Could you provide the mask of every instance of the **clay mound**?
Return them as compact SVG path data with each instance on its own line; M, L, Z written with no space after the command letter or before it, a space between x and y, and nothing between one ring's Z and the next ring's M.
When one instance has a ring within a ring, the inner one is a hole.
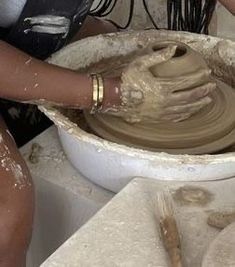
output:
M121 119L108 115L98 114L100 115L91 115L87 112L85 112L85 117L88 124L93 131L99 136L110 141L153 151L160 151L175 154L180 154L184 153L189 154L203 154L214 153L230 146L235 143L235 91L230 87L221 81L217 81L218 87L212 95L213 99L212 103L207 107L186 121L175 123L174 122L153 124L136 124L132 125L127 123Z

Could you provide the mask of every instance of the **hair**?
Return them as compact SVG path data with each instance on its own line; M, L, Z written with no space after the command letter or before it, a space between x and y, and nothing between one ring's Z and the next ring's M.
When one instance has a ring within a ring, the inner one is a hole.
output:
M212 18L216 5L217 0L166 0L167 8L167 18L168 30L183 31L187 31L197 33L201 33L208 34L209 32L208 28ZM104 17L110 14L114 9L118 1L116 0L100 0L98 4L90 11L90 15L101 17ZM119 25L112 21L110 21L120 29L124 29L128 28L132 20L134 8L135 0L130 0L130 9L127 23L123 26ZM146 0L142 0L143 2L144 8L153 25L157 29L159 29L150 11Z
M118 1L119 0L100 0L98 4L90 11L90 15L98 17L104 17L110 14L114 9ZM130 0L130 5L129 14L127 22L124 26L118 24L111 20L108 20L112 23L118 28L121 29L126 29L129 27L132 20L134 10L134 6L135 0Z
M208 34L209 32L208 28L212 18L216 5L217 0L167 0L167 6L168 28L169 30L186 31L197 33L201 33Z

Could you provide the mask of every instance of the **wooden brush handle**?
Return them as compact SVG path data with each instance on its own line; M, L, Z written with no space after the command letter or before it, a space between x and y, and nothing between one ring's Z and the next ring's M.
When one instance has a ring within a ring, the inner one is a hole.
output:
M173 250L169 251L169 255L171 262L171 266L174 267L182 267L182 265L181 250L178 248L174 248L176 249L171 249Z

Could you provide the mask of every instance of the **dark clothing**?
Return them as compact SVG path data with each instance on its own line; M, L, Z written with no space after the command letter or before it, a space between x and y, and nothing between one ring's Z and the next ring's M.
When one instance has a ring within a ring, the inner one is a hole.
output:
M9 43L27 53L33 56L41 59L45 59L53 53L64 46L80 28L89 11L92 1L90 0L28 0L17 23L5 34L5 40Z
M88 13L92 4L93 0L28 0L17 22L12 28L8 29L0 28L0 38L5 41L34 57L44 60L45 59L68 43L74 35L78 32ZM50 125L49 120L32 106L28 105L24 105L4 100L5 101L0 101L0 107L1 113L4 117L18 145L22 145L28 141L34 136L38 134Z

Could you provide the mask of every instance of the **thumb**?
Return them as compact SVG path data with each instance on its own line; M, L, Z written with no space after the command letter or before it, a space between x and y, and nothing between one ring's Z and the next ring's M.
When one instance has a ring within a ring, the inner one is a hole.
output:
M169 45L168 47L156 52L154 52L150 54L142 56L133 61L131 64L132 67L136 67L141 71L145 71L154 66L155 65L162 63L166 61L167 61L173 57L176 51L177 46L175 45Z

